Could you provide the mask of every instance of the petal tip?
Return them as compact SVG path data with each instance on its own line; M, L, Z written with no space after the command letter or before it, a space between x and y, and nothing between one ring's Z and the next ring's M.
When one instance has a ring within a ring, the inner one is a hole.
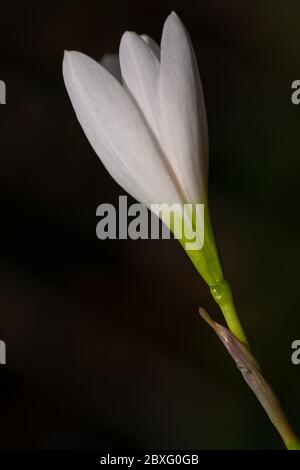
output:
M71 57L71 52L73 51L65 50L64 51L63 59L62 63L63 71L64 78L66 73L66 72L69 66L69 62Z
M177 13L173 10L166 19L164 26L164 29L182 29L184 30L185 28L183 23L181 19Z
M74 54L76 52L72 50L64 50L64 57L70 56Z
M67 60L71 53L72 52L68 50L64 50L63 56L63 60Z
M83 53L77 52L79 51L69 50L64 50L64 52L63 61L65 62L80 56Z
M128 44L133 41L137 39L136 38L138 35L133 31L125 31L122 36L121 40L120 45L124 45Z
M170 19L172 19L181 23L181 20L178 14L177 14L173 9L167 18L167 20Z

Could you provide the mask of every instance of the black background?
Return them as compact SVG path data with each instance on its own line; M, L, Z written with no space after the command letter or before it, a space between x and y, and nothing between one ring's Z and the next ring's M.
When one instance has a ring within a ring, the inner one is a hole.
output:
M149 34L159 41L164 19L173 9L180 15L190 33L198 59L206 99L210 136L210 195L212 214L227 276L233 285L237 306L254 350L279 395L295 428L300 432L299 384L300 368L291 364L291 341L300 338L299 299L299 136L300 110L290 102L292 80L299 79L300 7L297 1L220 0L206 1L85 1L3 1L0 8L0 78L7 84L7 104L0 107L0 190L1 200L0 263L0 336L7 344L7 365L0 367L0 448L63 449L111 448L228 449L282 448L281 441L215 336L197 315L198 305L206 307L212 316L222 322L218 309L211 299L207 288L176 241L99 241L95 236L96 208L102 202L116 203L123 192L106 172L81 131L64 87L61 70L63 49L79 50L99 59L105 52L116 52L125 29Z

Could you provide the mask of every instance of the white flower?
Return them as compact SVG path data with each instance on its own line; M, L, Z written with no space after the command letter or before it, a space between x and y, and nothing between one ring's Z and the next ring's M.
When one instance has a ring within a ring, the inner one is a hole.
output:
M209 286L213 296L221 308L229 326L240 338L244 338L240 330L235 328L231 290L224 278L211 224L207 203L208 137L205 107L201 83L194 52L189 36L178 16L173 11L165 21L160 48L149 36L140 36L132 32L125 32L120 43L119 60L113 55L105 56L102 65L82 53L76 52L65 52L63 71L66 87L78 119L93 148L111 175L125 190L160 216L174 233L184 225L184 238L180 240L195 266ZM182 208L183 204L192 205L204 203L203 249L188 249L186 240L191 240L197 232L197 218L194 211L170 210L174 217L170 223L170 212L157 212L152 205Z
M121 41L119 53L119 63L115 56L106 56L101 64L79 52L66 51L63 63L63 74L67 90L79 121L90 143L112 177L131 195L148 206L152 204L199 203L206 201L208 154L208 140L205 108L201 84L196 60L189 36L178 16L173 12L168 17L164 26L160 48L152 39L146 36L140 36L133 32L125 32Z

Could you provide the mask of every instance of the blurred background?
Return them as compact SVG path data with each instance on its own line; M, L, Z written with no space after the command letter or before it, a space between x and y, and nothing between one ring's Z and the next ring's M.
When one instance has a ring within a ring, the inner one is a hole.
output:
M124 29L150 34L159 42L164 20L171 10L176 10L189 30L199 63L206 101L210 136L210 190L211 210L227 277L233 285L237 307L254 350L266 374L281 399L295 429L300 433L300 368L291 364L291 342L300 338L299 296L299 139L300 108L291 104L291 81L300 78L300 5L298 1L220 0L139 2L135 0L35 1L12 1L1 4L0 25L0 78L7 84L7 104L0 107L0 180L1 202L0 258L0 338L7 344L7 365L0 366L1 448L56 449L246 449L282 448L281 441L216 336L197 315L198 306L204 306L215 320L223 321L204 284L176 240L101 241L96 238L96 207L103 202L116 204L123 190L112 180L90 146L77 121L63 83L61 68L64 49L80 50L96 58L117 50Z

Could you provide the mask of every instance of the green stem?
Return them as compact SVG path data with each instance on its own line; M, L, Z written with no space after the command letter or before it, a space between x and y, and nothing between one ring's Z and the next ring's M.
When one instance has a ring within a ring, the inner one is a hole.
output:
M212 320L208 314L204 309L200 308L199 312L201 316L213 329L231 356L242 375L246 383L255 395L259 402L266 412L270 420L282 438L287 449L292 450L300 450L300 444L299 440L292 429L280 404L272 388L266 380L253 354L248 346L237 338L229 329L218 323Z
M300 450L300 441L292 429L272 389L264 378L260 369L255 359L248 346L248 342L233 301L232 291L230 286L223 276L223 271L214 234L210 217L208 205L206 200L204 212L204 245L202 249L193 251L186 250L196 268L208 285L212 295L219 306L223 314L229 329L236 341L232 340L233 348L230 352L234 358L236 354L237 340L241 343L237 348L244 353L239 358L239 362L243 357L245 360L239 368L248 384L265 410L274 426L280 434L287 449L292 450ZM185 249L186 240L183 238L181 242ZM224 342L225 346L228 350L228 343ZM193 220L194 227L196 227L195 220Z
M300 450L300 441L292 429L284 412L273 390L265 380L261 371L260 370L261 379L258 383L255 393L258 399L264 408L274 426L280 435L285 445L288 450ZM248 342L240 321L233 301L231 289L228 283L224 280L215 285L210 288L212 294L214 298L219 305L229 329L239 341L248 346Z
M288 450L300 450L300 440L299 440L296 435L295 438L290 441L286 442L286 446Z
M236 337L241 341L246 344L248 344L248 341L242 326L239 318L233 301L232 292L230 286L226 280L222 279L218 284L211 286L210 290L215 300L218 304L224 316L226 322L229 328Z
M265 381L265 385L261 388L266 388L270 390L265 395L265 400L260 400L271 421L281 437L285 445L288 450L300 450L300 441L292 429L284 412L275 394L270 386ZM231 288L227 282L224 280L215 285L210 288L212 295L220 307L226 322L230 330L240 341L248 346L248 342L236 310L233 300ZM259 400L259 393L257 397Z

